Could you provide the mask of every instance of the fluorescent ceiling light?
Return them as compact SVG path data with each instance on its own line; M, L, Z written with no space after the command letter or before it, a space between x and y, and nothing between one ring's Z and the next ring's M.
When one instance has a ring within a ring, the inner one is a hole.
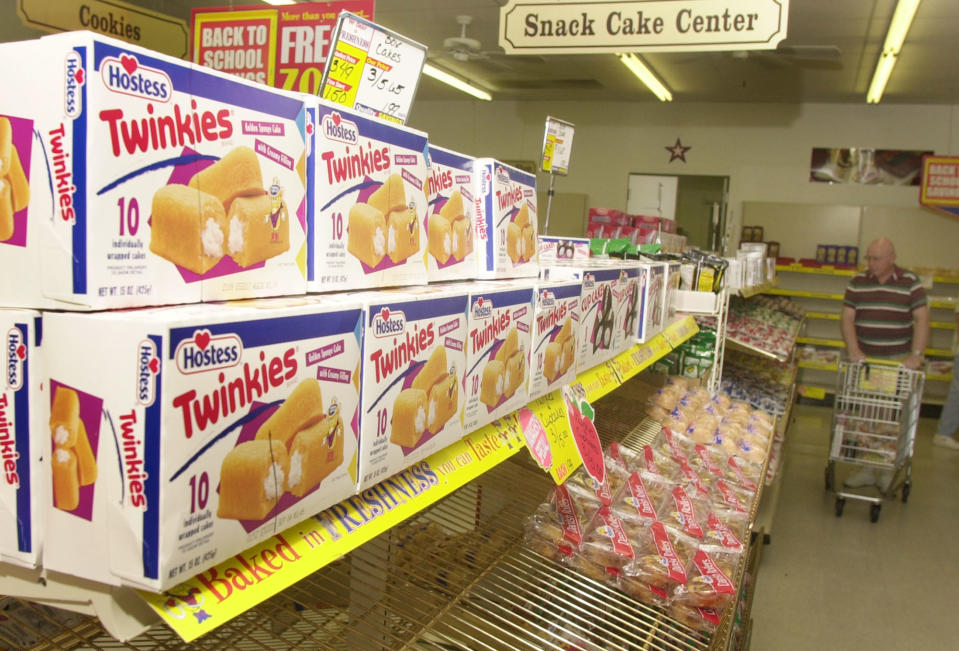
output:
M459 90L482 100L491 101L492 97L489 93L478 88L426 62L423 67L422 72L426 75L451 86Z
M639 57L631 53L627 54L616 54L622 63L627 66L631 72L641 80L660 101L672 101L672 95L668 88L656 78L654 74Z
M909 30L921 0L898 0L872 80L867 93L867 103L879 103L893 68L897 61L905 38Z

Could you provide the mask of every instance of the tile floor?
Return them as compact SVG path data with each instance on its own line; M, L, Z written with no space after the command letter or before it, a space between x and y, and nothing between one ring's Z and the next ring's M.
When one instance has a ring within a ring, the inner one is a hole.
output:
M831 408L797 405L787 441L783 482L773 521L770 544L763 547L754 600L752 649L759 651L826 649L868 651L959 649L959 630L956 626L956 604L959 592L959 452L931 446L936 420L921 419L912 464L912 490L906 505L897 500L884 500L878 523L870 523L868 502L847 500L843 516L835 517L835 494L825 492L824 471L826 467ZM846 464L838 475L839 479L855 468Z

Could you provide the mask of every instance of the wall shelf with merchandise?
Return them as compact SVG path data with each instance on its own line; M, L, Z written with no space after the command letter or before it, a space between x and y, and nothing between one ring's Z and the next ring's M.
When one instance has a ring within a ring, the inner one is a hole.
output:
M821 399L834 392L836 371L845 347L839 328L841 305L846 285L859 270L825 265L793 263L777 265L779 286L768 290L767 294L789 297L806 308L806 318L801 334L797 339L800 372L799 383L800 394L813 399ZM949 384L952 378L952 343L955 332L954 314L959 294L959 275L955 271L916 269L926 288L931 308L931 337L925 353L927 360L927 381L923 401L930 404L942 404Z

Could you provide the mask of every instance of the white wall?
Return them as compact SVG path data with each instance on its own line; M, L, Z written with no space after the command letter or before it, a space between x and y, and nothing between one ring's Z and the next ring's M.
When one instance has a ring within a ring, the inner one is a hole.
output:
M410 125L427 131L434 142L469 154L540 161L545 118L549 114L576 124L569 176L556 179L556 191L588 194L588 205L625 209L628 173L719 175L730 177L730 205L729 230L734 245L738 239L743 202L756 201L906 208L905 216L918 215L918 187L836 185L808 182L811 151L813 147L868 147L884 149L931 150L941 154L959 154L959 107L942 105L790 104L698 104L639 102L597 103L585 101L556 102L468 101L416 102L411 112ZM959 249L959 220L922 209L920 236L955 242L951 250ZM674 143L678 136L689 149L685 164L677 160L671 164L665 147ZM922 263L959 268L959 254ZM899 248L921 251L922 245L906 242ZM541 173L539 183L545 188L549 178ZM903 264L920 264L905 258Z

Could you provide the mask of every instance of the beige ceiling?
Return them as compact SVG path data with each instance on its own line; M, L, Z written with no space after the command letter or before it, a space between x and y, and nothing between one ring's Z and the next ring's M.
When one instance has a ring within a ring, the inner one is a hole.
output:
M647 54L646 61L673 92L675 102L839 102L864 103L866 91L896 0L791 0L787 36L782 45L798 47L798 55L771 51ZM495 99L554 99L595 101L617 100L657 101L613 55L518 57L504 55L498 46L499 0L377 0L375 21L428 45L432 63L470 80L492 93ZM883 99L883 103L959 104L959 0L923 0ZM460 35L457 15L473 16L466 35L481 42L482 56L466 62L456 61L443 47L444 38ZM220 0L131 0L134 3L188 19L192 6L236 6L259 4L254 0L235 2ZM459 99L466 96L426 77L419 88L418 99ZM812 52L825 52L830 47L839 49L836 58L809 58L810 46L822 46Z

